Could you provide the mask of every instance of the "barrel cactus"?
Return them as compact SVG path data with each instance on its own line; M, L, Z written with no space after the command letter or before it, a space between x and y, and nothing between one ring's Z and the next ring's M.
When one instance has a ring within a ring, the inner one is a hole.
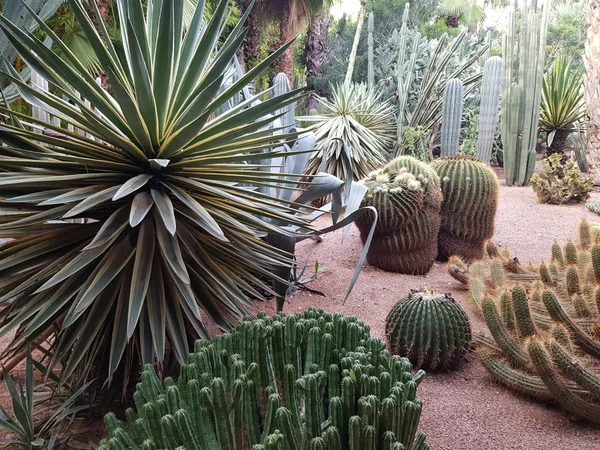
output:
M402 156L393 160L384 168L374 172L361 182L369 189L362 202L362 206L374 206L378 213L378 219L367 258L370 264L385 270L410 274L424 274L428 272L434 261L437 254L436 242L440 224L440 209L442 199L439 178L430 166L410 156ZM364 214L356 223L364 243L369 233L373 217Z
M409 295L399 300L391 310L386 319L385 332L390 344L392 353L407 357L416 369L422 369L433 372L438 371L444 371L458 367L469 349L471 340L471 331L469 319L464 311L460 306L450 295L428 290L413 290Z
M382 341L369 335L369 327L353 318L312 309L303 314L266 316L262 314L255 320L247 320L238 328L209 342L197 342L194 351L182 368L177 382L167 377L162 384L151 367L146 367L134 396L135 407L126 411L126 424L121 423L113 413L104 418L110 436L100 444L100 450L172 449L183 450L252 450L307 449L341 450L382 448L428 450L424 433L416 434L422 405L416 397L417 386L424 376L423 370L411 375L412 366L407 359L390 355Z
M443 201L441 209L441 224L438 240L438 259L446 260L453 255L457 255L467 261L483 258L485 241L492 237L494 230L494 223L498 198L498 181L493 169L471 157L459 156L438 159L432 163L432 167L436 170L441 182Z

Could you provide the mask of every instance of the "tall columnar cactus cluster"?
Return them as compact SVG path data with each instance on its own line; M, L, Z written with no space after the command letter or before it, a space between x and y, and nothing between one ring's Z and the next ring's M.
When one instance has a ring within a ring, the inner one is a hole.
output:
M449 262L450 274L469 286L471 296L484 317L491 336L479 336L474 339L479 346L477 352L482 363L498 382L520 393L546 401L553 401L572 415L600 425L600 247L587 222L583 221L580 227L579 243L552 244L552 261L521 266L507 249L500 251L492 244L488 246L489 261L473 263L469 269L458 257Z
M374 16L372 12L368 15L368 43L367 41L368 49L368 87L374 88L375 84L374 65Z
M484 244L493 235L498 196L498 181L494 171L485 164L469 157L459 156L438 159L431 164L440 178L443 197L443 201L441 209L441 224L438 240L438 259L445 260L454 254L468 260L483 258Z
M461 80L457 79L450 79L446 85L444 91L442 109L441 142L441 156L456 156L458 152L462 117L463 107L463 84Z
M386 270L410 274L426 274L437 256L437 238L440 225L440 209L442 201L439 177L429 165L409 156L402 156L393 160L384 168L374 172L362 182L368 189L361 206L374 206L378 213L377 223L367 258L371 265ZM365 214L355 222L361 233L361 240L365 243L374 217Z
M491 157L499 115L500 93L501 95L504 67L504 63L502 58L498 56L488 58L484 65L482 80L478 131L477 152L477 158L484 163L489 164Z
M535 166L536 146L546 48L546 39L549 19L550 1L544 0L542 6L542 16L538 17L538 0L527 0L520 2L513 0L508 31L503 37L504 77L502 95L502 127L501 131L504 155L505 176L507 184L520 186L528 184ZM519 17L520 25L518 31L517 22L517 3L521 4Z
M444 371L458 367L470 347L471 339L471 329L468 317L464 311L450 295L428 290L415 290L398 301L391 310L386 319L385 332L391 347L392 353L407 357L416 369L423 369L429 372Z
M417 434L422 403L416 397L417 386L424 376L423 370L411 375L412 366L407 359L390 355L382 341L369 335L369 327L353 318L312 309L303 314L266 316L261 313L257 320L248 320L238 328L209 342L197 342L194 351L182 368L177 382L167 377L162 384L151 367L145 369L134 396L135 407L126 411L126 424L120 423L112 413L104 418L110 435L100 445L100 450L143 450L158 449L181 450L380 450L428 450L424 433Z

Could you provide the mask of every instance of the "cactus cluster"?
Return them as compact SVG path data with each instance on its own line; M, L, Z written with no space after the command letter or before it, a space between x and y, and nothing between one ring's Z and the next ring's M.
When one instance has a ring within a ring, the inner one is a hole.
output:
M255 320L247 320L238 328L209 342L197 342L194 351L182 368L177 382L167 377L162 384L151 367L145 369L134 396L135 408L127 409L125 425L111 413L104 418L110 437L101 442L99 450L143 450L158 449L181 450L380 450L428 450L424 433L417 434L422 403L416 397L417 386L424 376L423 370L411 375L412 366L406 358L390 355L382 341L369 335L369 327L353 318L312 309L303 314L266 316L262 314Z
M458 367L470 347L471 339L471 330L468 317L462 308L450 295L428 290L414 290L407 296L398 301L391 310L386 319L385 332L391 347L392 353L407 357L416 369L423 369L429 372L444 371Z
M391 161L387 166L370 174L368 178L362 181L368 190L362 201L361 206L374 206L378 213L377 223L367 257L369 264L385 270L409 274L426 274L435 260L437 253L437 238L440 225L440 209L442 201L439 177L429 165L409 156L401 156ZM355 222L360 231L363 244L366 240L373 220L371 215L364 215Z
M541 161L542 170L531 177L532 186L538 197L539 203L560 204L583 202L588 199L593 188L593 181L591 177L582 174L580 170L572 160L562 162L562 155L559 153L555 153Z
M438 240L438 259L445 260L456 254L467 261L483 258L484 244L493 235L498 196L498 180L493 170L486 165L472 158L463 156L439 158L431 164L440 178L443 197L443 201L441 209L441 224Z
M490 262L476 262L469 267L455 256L449 263L449 271L453 277L468 285L471 297L483 315L491 336L477 336L473 339L478 345L477 352L482 363L498 382L518 392L541 400L554 402L571 415L600 425L600 246L598 238L591 233L589 224L584 220L580 226L578 243L552 244L552 261L523 266L504 248L501 252L492 244L487 246Z

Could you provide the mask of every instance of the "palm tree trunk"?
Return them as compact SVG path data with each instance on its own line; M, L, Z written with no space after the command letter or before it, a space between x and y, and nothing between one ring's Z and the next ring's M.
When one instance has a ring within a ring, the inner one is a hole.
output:
M100 17L104 25L108 24L107 23L110 7L109 0L90 0L95 2L97 6ZM101 85L103 89L108 90L108 79L104 71L97 74L101 81ZM97 29L99 29L95 12L91 5L88 5L88 12L91 18Z
M585 55L584 60L586 69L586 73L584 77L584 92L589 118L587 125L587 150L589 165L589 171L594 180L595 184L600 184L600 0L590 0L587 15L586 23L587 39L585 45Z
M293 89L293 70L294 46L290 45L285 51L276 63L275 67L278 73L284 72L288 77L288 78ZM290 8L282 8L282 13L280 19L280 26L279 47L290 41L293 37L293 31L292 18L290 12Z
M258 62L260 55L261 36L262 28L261 16L256 5L247 20L247 34L243 46L243 59L244 65L247 71L251 69Z
M349 58L349 62L347 71L345 79L345 84L349 84L351 82L359 44L360 38L365 16L365 1L363 0L361 3L361 8L359 14L356 32L351 53Z
M330 23L330 19L328 11L324 11L312 19L309 25L307 35L305 47L307 82L308 90L315 92L314 79L323 73L323 65L326 59L328 52L328 34ZM309 101L309 110L316 107L316 101L311 94Z

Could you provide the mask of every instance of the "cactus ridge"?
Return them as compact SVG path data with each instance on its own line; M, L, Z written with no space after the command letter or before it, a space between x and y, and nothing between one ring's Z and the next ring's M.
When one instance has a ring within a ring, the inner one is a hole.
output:
M498 180L493 170L486 165L470 157L459 156L438 159L431 164L438 174L441 181L443 200L441 210L442 221L438 238L438 259L446 260L453 255L457 255L468 261L483 258L485 242L492 237L494 230L494 223L498 198Z
M563 246L556 242L552 244L552 263L547 263L521 265L517 259L511 259L510 252L501 252L490 260L473 262L470 269L461 268L461 277L454 277L471 288L476 285L483 289L483 301L474 303L480 309L490 334L475 337L480 361L498 382L517 392L546 401L552 401L570 414L600 425L600 288L596 277L600 271L600 244L591 245L584 236L589 225L584 221L579 227L580 241L569 241ZM500 278L498 260L503 263L505 282L497 283ZM452 276L459 266L455 259L447 267Z
M247 319L237 328L208 342L196 342L194 350L183 365L177 383L168 377L161 383L151 365L146 366L134 395L135 407L127 410L125 423L120 423L111 412L104 418L110 436L100 443L100 450L168 449L177 450L304 450L324 450L377 449L380 441L392 447L399 445L416 450L429 450L424 435L417 431L422 405L416 397L417 384L423 379L423 370L411 376L412 364L405 358L390 355L382 341L369 335L369 327L354 318L311 309L302 314L268 316L261 312L257 319Z
M441 144L441 156L456 156L458 152L460 134L462 118L463 104L463 84L461 80L457 79L452 79L447 82L444 91L442 109Z
M391 310L386 319L386 335L391 345L392 353L407 357L417 369L421 368L428 371L443 371L452 369L457 367L470 347L471 335L470 323L466 314L462 309L449 295L422 290L412 292L398 301Z
M377 210L378 218L367 259L371 265L390 271L413 274L423 274L428 272L437 254L436 242L440 224L441 195L439 178L432 168L410 156L402 156L392 161L384 168L370 174L369 178L361 181L369 189L362 201L362 206L372 206ZM361 238L364 244L369 233L373 217L366 214L355 222L361 233Z
M486 60L483 70L481 89L481 95L479 119L477 149L477 158L486 164L490 163L495 135L500 113L499 106L502 87L504 64L503 59L497 55Z

